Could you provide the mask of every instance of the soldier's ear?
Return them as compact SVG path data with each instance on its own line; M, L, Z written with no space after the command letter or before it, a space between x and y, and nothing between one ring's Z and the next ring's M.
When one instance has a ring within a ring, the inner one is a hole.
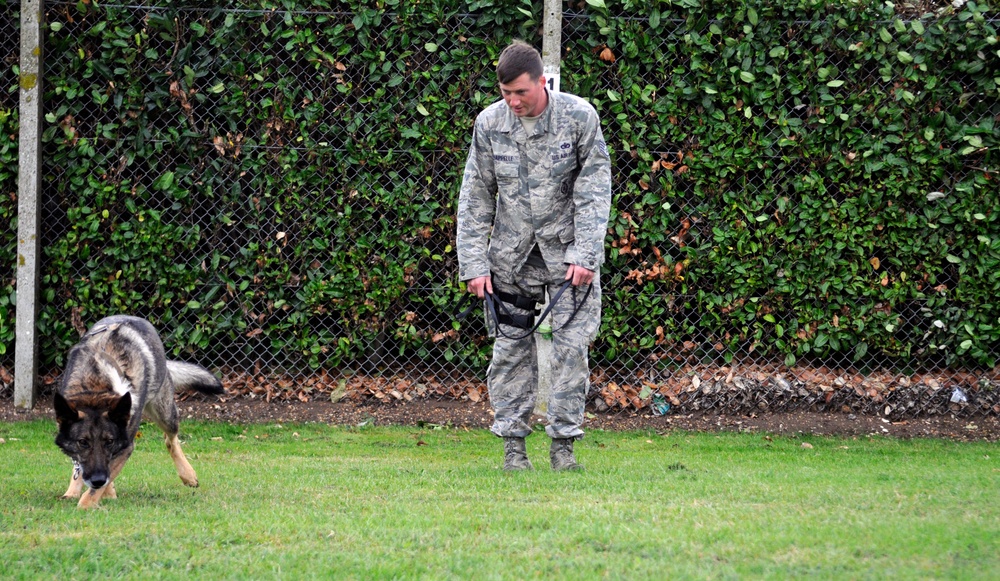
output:
M124 427L128 422L131 412L131 397L130 392L127 392L119 398L110 411L108 415L109 419L117 425Z
M55 392L53 399L54 410L56 414L57 423L60 427L71 425L80 419L79 414L59 392Z

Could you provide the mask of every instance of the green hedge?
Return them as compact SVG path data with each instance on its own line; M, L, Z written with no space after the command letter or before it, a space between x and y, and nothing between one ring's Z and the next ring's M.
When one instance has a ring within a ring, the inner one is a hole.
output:
M16 273L17 189L18 162L17 121L17 110L0 105L0 229L7 234L0 234L0 363L13 358L13 344L15 333L13 321L14 310Z
M42 308L43 362L56 366L77 335L72 322L123 310L152 318L166 331L173 350L236 366L278 360L303 368L355 365L381 352L402 361L441 359L481 370L489 354L480 326L458 330L450 314L460 295L454 251L455 203L473 117L497 97L491 63L513 36L539 43L540 6L479 1L288 2L170 3L146 9L89 3L47 3L45 164L46 218ZM567 4L561 86L596 103L613 153L615 203L607 243L605 324L594 353L599 360L620 365L675 356L731 359L742 354L794 361L804 356L910 362L928 353L945 354L949 365L994 365L1000 346L1000 231L997 164L1000 60L995 14L974 3L936 15L896 14L888 3L619 1ZM12 278L0 287L0 358L10 356ZM0 180L5 192L16 169L16 144L0 143ZM0 109L0 137L15 134L16 115ZM5 193L0 218L12 223L17 203ZM15 239L3 233L0 258L12 261Z
M1000 339L1000 310L995 299L1000 289L1000 192L997 160L1000 114L997 27L971 2L959 14L901 18L888 3L727 3L679 2L690 9L634 3L649 19L594 17L595 30L573 46L565 68L586 73L568 81L599 102L609 133L615 137L620 184L614 205L610 294L603 345L609 358L625 352L661 352L672 358L779 355L788 365L805 356L837 361L906 362L932 354L950 364L995 366ZM593 46L610 48L613 67L595 61ZM670 31L670 42L658 39L659 30Z

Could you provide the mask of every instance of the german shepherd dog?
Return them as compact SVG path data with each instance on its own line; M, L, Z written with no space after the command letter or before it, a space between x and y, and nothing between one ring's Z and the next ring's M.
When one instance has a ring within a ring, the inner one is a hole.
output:
M192 487L198 486L197 476L183 453L178 439L179 419L175 399L175 389L192 389L209 394L224 394L221 382L209 371L197 365L166 360L164 347L155 328L146 320L128 315L115 315L103 319L93 326L69 352L61 383L53 397L58 429L55 442L72 460L74 465L71 480L63 498L80 498L78 508L95 508L102 497L115 498L114 480L133 451L135 438L143 418L153 421L164 431L167 448L183 483ZM90 488L83 493L84 483Z

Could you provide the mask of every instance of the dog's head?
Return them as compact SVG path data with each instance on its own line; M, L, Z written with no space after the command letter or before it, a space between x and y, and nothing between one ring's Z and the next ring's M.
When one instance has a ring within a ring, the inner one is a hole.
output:
M58 427L55 443L81 468L84 481L91 488L102 488L110 478L110 464L113 459L128 449L132 444L128 435L127 427L131 412L131 395L127 392L122 395L114 395L71 402L58 392L54 396L54 405Z

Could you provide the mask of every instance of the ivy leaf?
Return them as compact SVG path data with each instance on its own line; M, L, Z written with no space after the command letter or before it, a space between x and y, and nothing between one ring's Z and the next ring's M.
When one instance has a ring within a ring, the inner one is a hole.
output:
M740 71L740 79L747 83L751 83L755 81L755 76L751 73L747 71Z
M892 36L887 29L883 27L879 30L879 34L882 41L886 43L889 43L893 41L893 37Z
M754 8L750 7L747 14L749 20L751 24L755 26L758 24L759 20L758 14Z
M587 4L588 4L597 8L604 9L606 8L606 4L605 4L604 0L586 0Z
M955 264L959 264L962 262L961 258L960 258L950 253L946 255L946 260L951 263Z
M430 115L429 111L425 108L423 104L418 104L416 108L419 113L424 116L428 116Z
M437 51L438 49L438 45L434 43L429 42L424 45L425 50L432 53Z
M835 88L843 86L846 82L843 80L832 80L834 81L829 81L827 84L828 87Z
M908 52L904 51L898 51L897 56L898 60L904 64L908 64L912 63L914 59Z

